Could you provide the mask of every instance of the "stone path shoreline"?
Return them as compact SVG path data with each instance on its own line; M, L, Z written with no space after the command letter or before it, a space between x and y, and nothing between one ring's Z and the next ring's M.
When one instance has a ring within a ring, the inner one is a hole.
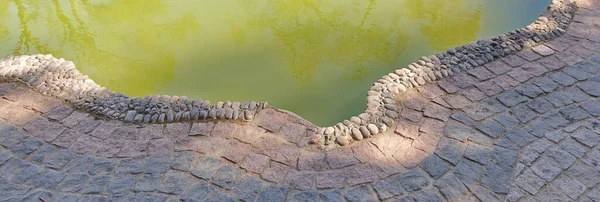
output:
M580 7L565 34L548 42L442 80L408 90L398 101L397 109L402 111L392 127L381 134L347 146L325 151L309 144L313 128L303 120L271 108L261 109L253 120L246 122L187 122L160 124L136 124L99 118L77 110L58 99L42 95L20 83L0 83L0 201L353 201L600 201L600 36L600 1L580 1Z

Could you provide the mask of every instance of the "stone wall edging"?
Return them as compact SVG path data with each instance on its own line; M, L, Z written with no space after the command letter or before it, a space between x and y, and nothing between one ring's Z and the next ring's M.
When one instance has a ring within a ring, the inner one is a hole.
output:
M424 57L419 60L384 76L372 85L368 93L365 112L330 127L319 127L311 139L313 143L327 146L346 145L384 132L394 124L394 119L398 118L400 111L395 98L410 89L452 76L466 70L483 65L510 54L562 35L573 18L576 8L572 0L553 0L546 11L535 21L525 28L518 29L505 34L451 49L446 52ZM23 82L33 89L43 94L60 98L89 113L115 120L145 124L208 120L252 120L260 110L269 107L267 102L238 102L222 101L212 105L208 100L197 99L195 100L182 96L154 95L141 98L132 98L126 95L114 92L99 85L78 71L73 62L47 55L38 54L6 57L0 60L0 80L17 81Z

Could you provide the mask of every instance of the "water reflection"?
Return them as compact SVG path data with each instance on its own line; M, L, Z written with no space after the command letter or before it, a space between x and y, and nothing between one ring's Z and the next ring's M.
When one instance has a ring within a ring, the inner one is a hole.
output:
M349 0L345 1L323 0L267 0L263 1L239 0L206 1L198 0L56 0L44 1L24 0L0 1L0 56L25 54L48 53L74 61L79 69L100 84L114 90L136 96L151 94L174 94L213 100L248 100L267 101L275 106L292 111L319 125L329 125L361 112L366 101L365 94L371 83L392 70L414 61L417 57L474 41L481 30L491 30L485 33L500 33L507 31L482 26L481 21L486 14L481 8L494 0ZM519 0L507 0L506 10L519 8ZM527 0L541 2L542 10L546 0ZM505 24L518 23L513 20Z

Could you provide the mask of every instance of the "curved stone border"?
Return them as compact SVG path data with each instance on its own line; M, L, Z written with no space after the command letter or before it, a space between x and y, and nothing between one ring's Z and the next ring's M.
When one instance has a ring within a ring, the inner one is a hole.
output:
M330 127L319 128L311 140L318 145L333 146L337 144L342 146L382 133L392 126L400 111L395 98L409 89L451 76L465 70L486 64L496 59L558 36L563 35L577 8L571 0L553 0L547 11L537 20L525 28L515 30L510 33L472 43L468 45L450 49L444 53L423 57L418 61L384 76L372 85L368 93L368 99L365 112ZM148 96L141 98L133 98L120 93L116 93L98 85L87 76L80 73L72 62L54 58L52 55L36 55L32 56L16 56L0 59L0 80L19 81L46 95L54 96L72 103L76 107L100 116L122 121L140 123L161 123L206 120L207 119L252 120L259 111L268 107L268 103L246 102L219 102L212 106L208 100L193 100L186 97L161 95Z

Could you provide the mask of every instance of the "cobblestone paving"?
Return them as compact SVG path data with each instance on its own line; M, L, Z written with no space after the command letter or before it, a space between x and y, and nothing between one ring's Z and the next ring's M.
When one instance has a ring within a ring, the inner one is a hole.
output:
M565 35L547 43L412 91L399 99L402 114L393 130L349 146L323 151L307 144L313 125L295 117L287 117L268 108L251 123L220 122L178 123L163 125L137 125L99 119L77 111L57 100L38 94L19 84L0 82L0 201L337 201L600 201L600 48L600 14L598 1L585 2Z

